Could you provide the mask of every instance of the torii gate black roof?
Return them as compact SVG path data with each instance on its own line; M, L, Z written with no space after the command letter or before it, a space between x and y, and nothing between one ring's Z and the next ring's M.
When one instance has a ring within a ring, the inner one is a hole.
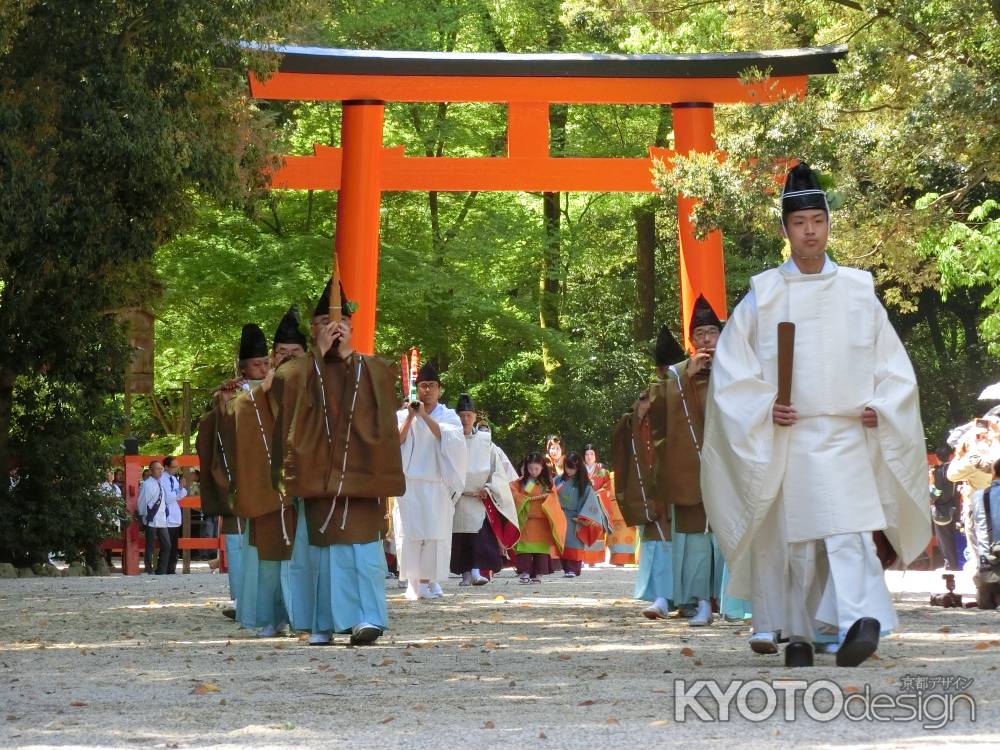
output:
M245 47L267 50L281 55L279 71L291 73L408 76L652 78L736 78L754 67L773 76L791 76L836 73L835 62L847 54L847 45L729 53L620 55L612 54L563 53L530 54L361 50L314 47L268 46L250 42Z

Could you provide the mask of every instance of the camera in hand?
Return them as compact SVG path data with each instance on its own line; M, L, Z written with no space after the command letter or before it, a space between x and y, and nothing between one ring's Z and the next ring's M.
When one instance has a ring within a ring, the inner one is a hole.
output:
M930 605L948 608L959 608L963 607L962 596L955 593L955 574L946 573L942 575L947 589L946 593L940 594L935 594L930 597Z

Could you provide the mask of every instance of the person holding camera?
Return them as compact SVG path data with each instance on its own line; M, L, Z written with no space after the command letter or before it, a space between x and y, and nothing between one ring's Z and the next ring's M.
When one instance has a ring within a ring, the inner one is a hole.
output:
M163 575L167 573L172 549L171 537L168 525L166 494L160 480L163 473L163 463L153 460L149 466L149 476L141 483L136 511L140 522L144 527L145 535L144 566L147 574ZM159 554L155 570L153 564L154 548L159 541Z
M978 568L973 578L977 588L977 602L980 609L995 609L1000 603L1000 458L992 466L992 481L989 487L974 494L972 506L972 520L976 530L978 561Z
M428 362L419 369L417 381L417 401L410 402L396 413L406 486L406 492L397 499L393 513L393 527L396 534L400 577L408 582L405 597L410 600L436 598L443 595L439 581L446 579L449 573L455 502L465 486L468 455L462 424L457 413L440 402L441 384L437 369Z

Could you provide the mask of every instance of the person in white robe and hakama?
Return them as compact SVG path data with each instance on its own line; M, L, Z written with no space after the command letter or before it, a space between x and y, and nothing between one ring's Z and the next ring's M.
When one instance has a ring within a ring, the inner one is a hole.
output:
M730 565L729 593L738 596L752 595L754 651L774 653L777 632L790 639L784 655L788 667L813 664L813 642L826 633L836 641L837 665L855 667L876 651L880 633L896 628L897 622L872 535L882 531L905 565L927 547L930 531L925 448L916 381L911 363L877 296L870 273L835 265L826 254L830 215L825 196L809 166L800 163L788 175L781 198L782 226L791 246L792 260L752 278L750 293L737 305L717 345L710 387L702 460L703 497L710 523ZM790 405L778 405L778 322L796 324Z
M446 579L449 571L455 502L465 486L467 461L466 443L461 422L455 411L440 403L441 385L437 370L428 362L419 371L417 382L417 400L397 412L403 464L406 481L406 493L396 499L393 515L393 526L396 537L400 579L407 580L406 598L412 600L434 598L444 595L439 581Z
M510 486L519 476L502 449L494 443L490 432L477 426L478 413L474 402L468 393L461 393L454 409L462 422L467 450L467 470L464 487L455 505L450 563L451 572L463 576L459 586L482 586L490 581L482 572L497 573L512 555L512 550L520 534L517 512Z

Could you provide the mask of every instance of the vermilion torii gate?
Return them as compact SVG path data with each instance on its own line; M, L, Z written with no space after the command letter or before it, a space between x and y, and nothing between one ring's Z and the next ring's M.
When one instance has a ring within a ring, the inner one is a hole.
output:
M374 353L381 193L385 191L531 191L656 192L651 176L654 159L669 165L673 155L717 151L713 137L715 104L768 103L806 94L808 75L835 72L834 62L846 54L846 46L739 53L675 55L498 54L373 51L294 47L269 48L282 57L277 72L264 82L251 74L250 87L254 98L343 102L341 147L315 146L313 156L287 156L272 178L273 188L339 190L336 229L338 267L347 293L361 304L354 318L354 348L363 353ZM490 102L508 105L507 155L503 157L463 158L405 156L402 148L382 145L385 102ZM549 105L554 104L670 104L673 112L674 151L650 147L648 158L552 158L549 145ZM685 332L696 296L703 293L723 318L727 309L721 233L715 231L702 240L696 239L690 219L694 200L681 196L678 201L678 216L683 322ZM770 74L765 80L748 80L745 74L753 68Z

